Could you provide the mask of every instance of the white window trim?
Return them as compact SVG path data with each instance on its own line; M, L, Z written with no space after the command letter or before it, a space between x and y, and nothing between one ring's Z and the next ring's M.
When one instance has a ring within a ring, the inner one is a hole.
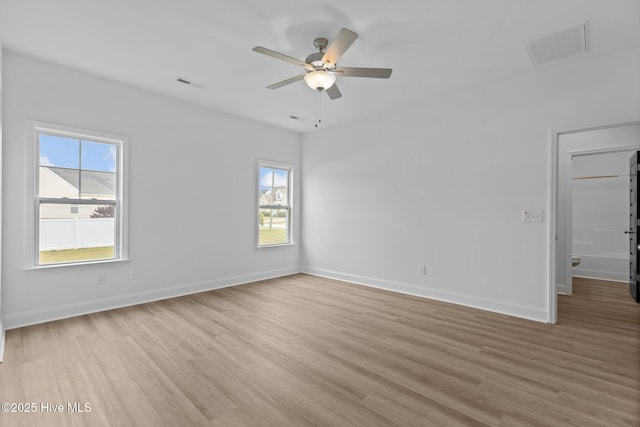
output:
M291 164L267 160L262 159L258 159L256 166L256 189L255 206L256 206L254 219L255 223L256 237L256 248L259 249L277 247L290 246L295 245L293 229L294 225L293 217L294 203L294 183L295 165ZM288 235L288 242L284 243L264 245L259 245L260 237L259 221L258 221L260 209L259 201L260 191L260 167L267 167L288 170L288 215L287 219L288 223L287 227Z
M129 140L127 136L34 120L27 120L27 128L25 133L27 137L26 162L27 166L25 170L27 175L25 181L27 187L25 193L25 237L24 256L25 270L70 267L87 265L116 263L129 260L128 245L128 184L129 168L128 164ZM116 222L116 241L118 257L106 260L101 259L68 263L45 264L39 265L37 261L39 255L37 251L38 225L38 205L37 200L38 192L36 175L38 171L38 135L42 132L87 139L99 142L101 141L119 145L118 149L120 172L118 176L117 185L120 196L116 206L120 220Z

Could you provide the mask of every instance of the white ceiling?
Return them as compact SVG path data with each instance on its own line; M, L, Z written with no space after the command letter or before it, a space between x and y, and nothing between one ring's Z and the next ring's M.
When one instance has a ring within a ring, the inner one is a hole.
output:
M323 126L333 126L404 105L432 101L445 93L558 66L554 63L533 67L524 43L589 21L590 52L560 62L582 61L623 50L640 50L640 0L630 0L268 0L0 0L0 38L5 48L218 110L300 132L313 131L317 95L301 81L277 90L268 90L264 86L301 73L301 68L251 51L254 46L260 45L303 60L307 54L314 52L313 39L322 36L331 40L341 27L350 28L360 36L338 63L343 66L388 67L394 70L390 80L338 77L342 98L332 101L322 96ZM178 75L207 85L199 89L175 82ZM302 117L297 122L291 115Z

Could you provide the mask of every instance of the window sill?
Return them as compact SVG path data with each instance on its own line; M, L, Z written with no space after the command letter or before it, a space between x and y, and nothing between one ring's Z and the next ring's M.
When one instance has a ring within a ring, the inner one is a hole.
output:
M278 247L284 247L293 246L295 245L295 241L290 243L275 244L269 245L260 245L256 246L256 249L260 249Z
M75 263L55 264L32 266L26 268L22 271L39 271L55 269L74 269L86 267L90 267L100 265L117 264L122 263L126 263L132 260L127 258L125 259L117 259L101 260L82 262Z

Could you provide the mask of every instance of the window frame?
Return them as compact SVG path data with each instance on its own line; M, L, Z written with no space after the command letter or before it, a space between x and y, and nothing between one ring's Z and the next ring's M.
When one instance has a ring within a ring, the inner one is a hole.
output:
M27 232L28 236L25 254L26 258L26 269L36 269L73 266L119 262L128 260L128 242L127 177L128 166L127 164L129 140L126 136L56 124L27 120L28 134L30 140L27 159L28 167L27 215ZM97 199L83 199L81 194L75 199L40 197L39 190L40 156L40 137L43 134L76 139L86 141L116 145L116 193L115 200ZM39 250L40 218L39 212L41 204L67 204L76 206L87 205L113 205L115 210L114 251L114 258L83 260L41 264Z
M256 248L260 249L274 247L290 246L295 244L293 237L293 209L294 204L293 195L294 178L295 165L280 162L258 159L256 170L256 214L254 218L256 226ZM260 197L260 169L263 167L287 171L287 205L260 205L259 201ZM264 244L260 245L260 227L259 218L261 209L287 209L287 241L283 243Z

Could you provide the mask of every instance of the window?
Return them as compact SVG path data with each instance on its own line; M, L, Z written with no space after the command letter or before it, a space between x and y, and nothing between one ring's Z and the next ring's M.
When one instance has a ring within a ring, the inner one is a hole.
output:
M123 230L123 181L122 164L124 140L100 135L82 134L58 127L48 127L34 126L36 163L35 183L35 266L68 264L107 260L124 259Z
M287 165L259 162L258 169L258 247L291 244L291 197L292 167Z

